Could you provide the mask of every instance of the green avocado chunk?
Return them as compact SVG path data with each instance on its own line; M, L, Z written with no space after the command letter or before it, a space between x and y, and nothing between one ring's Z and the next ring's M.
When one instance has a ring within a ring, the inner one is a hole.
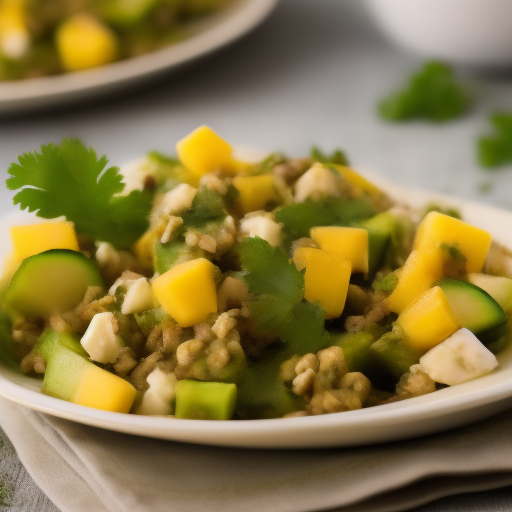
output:
M394 216L388 212L383 212L361 222L360 226L368 231L369 257L369 273L372 277L378 269L382 261L390 240L392 233L395 228L396 220Z
M77 339L69 333L55 331L53 328L50 327L45 329L39 338L34 348L38 355L42 357L47 364L49 362L57 346L60 345L65 347L83 357L88 358L88 354Z
M234 412L237 395L237 388L235 384L230 383L210 382L206 382L190 380L181 380L176 385L176 407L175 414L176 418L185 419L224 420L228 420L232 418Z
M360 332L356 333L343 333L332 335L332 344L338 346L342 349L348 368L350 372L360 372L366 375L372 364L372 354L370 351L370 346L374 343L375 339L370 333L364 332Z

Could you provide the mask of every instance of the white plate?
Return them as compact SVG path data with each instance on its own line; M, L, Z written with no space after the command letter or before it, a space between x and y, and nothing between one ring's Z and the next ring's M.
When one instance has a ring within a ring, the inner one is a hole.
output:
M401 402L360 410L313 417L284 419L216 422L212 421L180 420L172 418L140 416L107 412L80 406L40 394L40 381L17 374L0 365L0 395L33 409L84 424L137 435L195 443L239 447L268 448L304 448L363 445L405 439L446 430L474 422L502 411L512 406L512 346L498 357L500 364L492 373L478 379L443 389L431 394ZM460 208L466 221L490 231L497 241L512 246L512 213L482 205L408 189L384 186L398 200L406 199L409 204L420 206L434 199ZM0 219L0 259L8 252L7 233L9 225L25 221L33 216L15 214Z
M189 38L160 50L137 57L113 63L96 69L54 76L15 81L0 82L0 114L14 113L65 104L121 89L128 85L134 85L154 77L164 72L168 72L222 47L234 41L251 30L267 17L276 5L279 0L238 0L219 12L193 25L190 29L193 35Z

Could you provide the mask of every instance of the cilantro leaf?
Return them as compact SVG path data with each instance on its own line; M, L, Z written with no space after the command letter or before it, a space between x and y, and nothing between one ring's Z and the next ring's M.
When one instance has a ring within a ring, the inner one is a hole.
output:
M334 164L346 166L350 164L346 155L342 150L338 149L334 150L332 154L327 154L323 152L315 146L311 148L310 154L311 158L317 162L325 164Z
M284 232L290 240L296 240L305 237L309 237L310 228L317 226L342 225L347 226L364 219L373 216L376 212L367 199L363 197L355 199L341 198L329 198L323 201L315 201L308 199L301 203L294 203L284 206L275 212L276 221L282 223Z
M512 113L496 113L489 118L494 129L494 133L490 135L481 137L478 141L478 157L480 165L486 168L493 168L512 163Z
M134 191L125 196L118 195L123 191L122 177L117 167L107 167L108 159L104 156L98 159L93 149L87 147L77 139L62 139L60 146L54 144L42 145L41 152L26 153L20 156L17 163L12 163L7 172L12 176L5 182L9 190L19 190L14 197L14 204L19 204L22 210L36 211L38 216L48 219L64 216L75 224L77 231L98 240L109 242L119 249L130 248L148 227L148 218L151 206L151 197L148 192Z
M379 113L382 118L393 121L403 121L415 118L422 118L438 122L444 121L461 116L468 110L470 101L466 92L454 79L453 72L450 67L440 62L431 61L424 64L423 68L411 77L403 90L392 94L380 102L378 109Z

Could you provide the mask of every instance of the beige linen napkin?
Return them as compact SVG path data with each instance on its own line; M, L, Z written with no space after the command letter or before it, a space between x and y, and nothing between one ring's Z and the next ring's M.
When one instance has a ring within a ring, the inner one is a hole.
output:
M418 439L378 446L307 451L263 451L190 445L132 436L84 426L42 414L0 399L0 417L2 426L14 445L21 460L38 485L61 510L68 512L145 512L175 511L184 512L215 511L230 512L253 511L314 511L332 509L347 512L380 512L405 510L448 494L494 488L512 484L512 410L470 426Z

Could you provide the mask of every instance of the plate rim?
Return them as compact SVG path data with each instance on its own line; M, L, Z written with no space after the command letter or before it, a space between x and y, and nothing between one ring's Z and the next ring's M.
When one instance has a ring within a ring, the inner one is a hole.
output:
M197 23L206 27L184 40L146 54L115 62L93 69L38 78L9 81L0 81L0 115L28 111L33 108L53 106L66 103L75 99L89 97L101 91L108 92L125 84L138 82L182 66L222 48L242 37L254 29L268 17L278 4L280 0L238 0L220 11L211 15L211 18Z
M512 345L498 356L500 364L497 370L487 375L471 381L439 390L431 394L385 405L353 411L311 417L280 419L228 421L224 422L189 420L108 412L69 403L40 393L22 384L26 379L33 385L37 380L16 373L0 363L0 396L34 410L83 424L129 434L168 440L222 446L260 448L304 448L358 446L405 439L449 429L478 421L512 406ZM381 177L373 177L373 181L381 186L396 199L407 198L407 203L416 207L431 201L436 201L461 208L464 218L471 217L477 219L471 222L480 225L485 217L506 219L508 226L512 221L512 212L503 209L442 194L405 187L390 185ZM5 228L16 219L35 218L23 212L14 212L0 216L0 227ZM393 435L389 430L395 427L405 427L409 425L415 428L415 432L404 432ZM512 233L507 243L512 247ZM432 420L440 420L438 425L432 425ZM370 432L370 436L364 440L365 432ZM490 230L494 240L494 231Z

